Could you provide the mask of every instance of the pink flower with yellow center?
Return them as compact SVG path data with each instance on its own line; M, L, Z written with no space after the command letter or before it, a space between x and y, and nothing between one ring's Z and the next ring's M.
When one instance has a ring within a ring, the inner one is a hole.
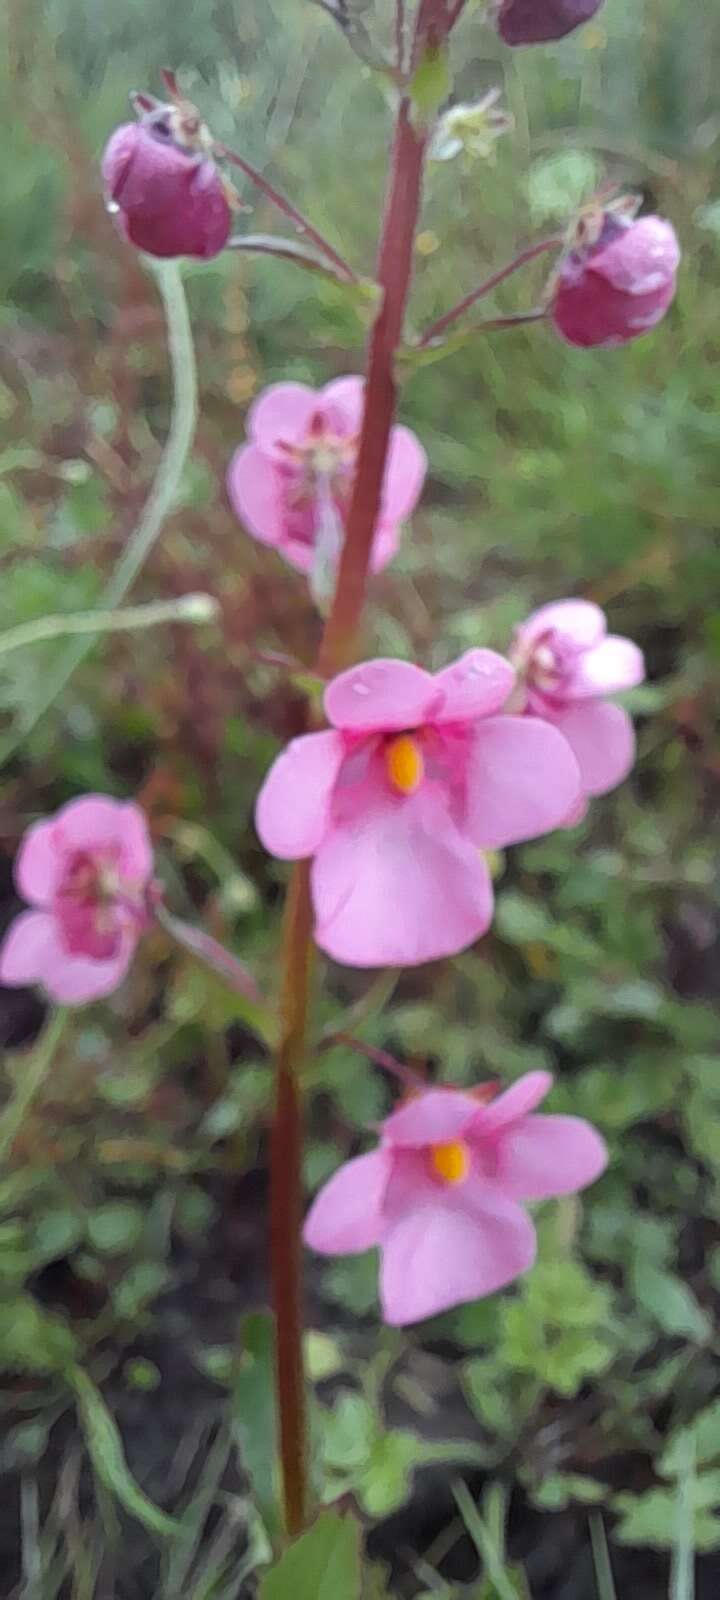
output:
M380 1148L346 1163L319 1192L306 1219L304 1234L307 1246L323 1254L352 1254L378 1247L381 1253L380 1294L384 1320L396 1326L414 1322L498 1290L532 1266L536 1251L535 1229L522 1204L575 1192L593 1182L608 1164L604 1140L586 1121L570 1116L533 1114L552 1086L550 1073L530 1072L497 1097L445 1088L431 1088L408 1100L382 1124Z
M11 987L40 983L50 996L59 1003L78 1004L108 994L121 983L148 918L147 897L153 875L153 854L144 813L133 803L121 803L103 795L88 795L64 805L52 818L33 824L24 837L14 866L17 891L32 907L13 920L0 949L0 982Z
M565 599L542 606L519 626L509 655L518 672L519 686L514 697L525 714L550 720L569 742L578 763L584 796L601 795L619 784L629 773L636 753L632 721L625 710L604 698L642 683L645 673L643 653L629 638L608 634L605 615L596 604L583 600Z
M410 966L454 954L472 944L489 927L493 909L491 878L482 851L536 837L561 824L580 796L579 769L566 739L545 720L499 714L514 685L513 667L493 651L478 649L435 675L401 660L373 660L342 673L325 689L324 706L331 729L295 739L275 761L257 798L256 823L261 840L272 854L283 859L313 858L311 878L317 944L336 960L356 967Z
M247 425L249 441L234 454L228 473L228 494L238 518L258 540L273 547L294 567L310 576L320 555L330 568L337 566L354 478L364 399L364 380L351 375L333 381L318 392L300 383L282 383L269 387L251 406ZM372 569L378 572L397 552L402 523L409 517L420 497L427 467L426 455L413 432L399 424L392 429L380 512L372 553Z

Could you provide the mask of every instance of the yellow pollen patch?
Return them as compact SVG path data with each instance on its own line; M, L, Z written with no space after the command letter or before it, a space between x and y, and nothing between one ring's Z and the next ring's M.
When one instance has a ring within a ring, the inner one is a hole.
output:
M434 1173L444 1182L451 1185L462 1183L468 1177L470 1168L470 1153L467 1145L462 1140L438 1144L431 1147L430 1158Z
M417 742L411 735L401 734L388 742L385 749L385 760L387 773L392 786L402 794L411 794L416 791L423 779L424 773L424 762L422 753Z

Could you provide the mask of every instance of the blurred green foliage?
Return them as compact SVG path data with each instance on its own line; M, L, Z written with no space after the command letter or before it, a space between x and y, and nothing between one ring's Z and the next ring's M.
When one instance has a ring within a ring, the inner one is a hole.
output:
M471 954L401 979L388 1003L354 1011L368 980L337 970L315 1004L318 1030L350 1028L445 1081L509 1080L538 1065L557 1073L551 1108L591 1117L609 1139L611 1169L583 1201L540 1208L541 1263L518 1291L461 1310L403 1339L374 1333L376 1268L372 1256L313 1268L318 1473L325 1499L350 1490L375 1518L391 1513L438 1460L502 1475L548 1516L567 1507L604 1503L620 1542L667 1547L684 1470L698 1548L720 1549L715 1313L720 1289L720 1079L718 1067L716 851L711 836L720 628L720 546L717 541L718 333L720 12L689 13L682 0L609 0L592 24L552 50L504 52L473 6L452 48L456 99L474 100L498 83L516 122L491 161L430 166L410 321L418 329L541 230L554 231L586 191L608 176L672 218L685 248L678 301L659 330L622 351L578 352L537 327L466 340L442 361L406 366L401 412L427 445L432 477L397 565L373 588L367 647L440 666L473 643L505 648L513 625L540 600L575 591L594 596L647 651L651 681L627 699L639 722L635 775L578 828L498 859L495 931ZM218 133L266 170L370 274L391 111L387 85L354 57L331 18L308 0L206 0L169 8L157 0L8 0L0 92L14 112L0 155L4 223L0 278L0 626L92 605L135 522L158 458L169 415L163 333L154 288L103 213L97 158L133 87L157 91L159 67L172 61ZM121 1412L155 1338L183 1340L226 1401L247 1463L244 1406L266 1368L260 1326L249 1318L236 1371L239 1320L264 1292L262 1210L253 1197L273 1082L248 1006L154 934L117 1001L78 1014L0 1184L1 1364L10 1372L4 1466L25 1472L25 1538L50 1431L75 1397L93 1458L93 1424L109 1430L119 1496L133 1510L112 1418L87 1399L108 1379ZM26 822L87 787L138 796L150 815L171 903L232 945L274 994L282 867L264 860L251 825L254 794L273 753L297 726L303 697L252 656L258 645L311 661L318 628L298 579L236 527L222 483L250 399L268 380L322 380L360 365L368 303L289 264L231 254L187 273L201 370L202 420L183 495L135 592L138 599L207 588L222 602L220 627L102 641L5 772L3 840L7 865ZM230 1595L269 1551L242 1491L221 1488L232 1444L221 1434L196 1483L168 1507L192 1532L185 1554L166 1555L157 1594ZM308 1190L317 1186L389 1107L388 1085L367 1061L333 1045L308 1064ZM35 1545L50 1596L82 1565L86 1595L103 1563L92 1536L81 1559L68 1476ZM59 649L49 645L9 656L0 676L0 710L7 729ZM524 1580L493 1555L492 1514L475 1532L486 1599L525 1594ZM226 1280L222 1329L201 1301L189 1323L170 1310L188 1275ZM8 1093L38 1017L16 996L8 1006ZM493 310L530 307L544 284L542 261L499 291ZM238 228L274 228L267 206L247 189ZM351 1570L355 1555L331 1512L321 1536ZM399 1595L430 1581L420 1553L398 1570ZM231 1227L238 1174L250 1218L240 1246ZM458 1428L444 1419L448 1381L463 1392ZM211 1255L215 1234L225 1255L240 1249L240 1277ZM220 1506L221 1524L208 1552L200 1534ZM145 1482L143 1448L127 1455ZM101 1480L96 1513L110 1526ZM268 1577L260 1595L286 1594Z

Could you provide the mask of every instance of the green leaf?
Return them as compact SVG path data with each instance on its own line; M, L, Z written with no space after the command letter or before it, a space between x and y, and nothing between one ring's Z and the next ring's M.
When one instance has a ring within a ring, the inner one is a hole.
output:
M635 1262L631 1273L633 1291L641 1307L665 1333L688 1338L698 1343L705 1343L711 1337L712 1327L710 1320L687 1285L671 1273L658 1268L646 1258L640 1257Z
M150 1531L164 1537L178 1535L181 1525L153 1504L136 1483L127 1466L121 1437L118 1428L99 1391L86 1373L75 1364L68 1375L76 1397L79 1417L95 1473L102 1484L114 1494L124 1508Z
M130 1249L137 1241L142 1231L143 1223L143 1213L139 1206L131 1202L117 1201L107 1203L90 1214L87 1224L87 1233L89 1241L95 1250L103 1254L120 1254Z
M349 1517L328 1511L321 1514L313 1526L289 1547L273 1570L262 1579L259 1591L259 1600L361 1600L360 1527Z
M274 1385L274 1320L266 1313L249 1313L240 1322L240 1361L233 1389L232 1406L232 1427L239 1446L242 1462L251 1479L254 1495L262 1516L270 1531L275 1531L278 1525L277 1504L275 1489L275 1443L276 1431Z
M428 45L410 83L409 93L414 109L418 114L417 121L425 126L434 119L452 89L452 79L447 50L436 46Z

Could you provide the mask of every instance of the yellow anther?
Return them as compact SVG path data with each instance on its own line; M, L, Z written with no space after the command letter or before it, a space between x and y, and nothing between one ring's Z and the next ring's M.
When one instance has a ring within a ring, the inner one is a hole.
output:
M424 774L424 763L422 753L415 738L408 734L401 734L389 741L385 749L385 758L387 774L392 785L400 793L408 795L414 793L422 781Z
M470 1153L467 1145L462 1140L433 1145L429 1154L434 1174L447 1184L453 1185L461 1183L468 1177L470 1168Z

